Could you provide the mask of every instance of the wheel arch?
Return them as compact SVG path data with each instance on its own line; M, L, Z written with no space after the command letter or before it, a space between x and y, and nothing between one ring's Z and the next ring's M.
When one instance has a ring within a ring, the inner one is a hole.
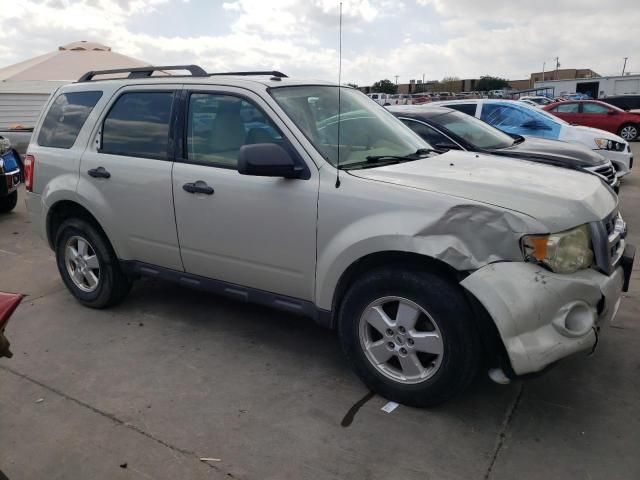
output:
M107 233L99 222L94 214L90 212L87 208L72 200L60 200L52 205L48 210L46 220L46 229L47 239L50 247L55 250L55 243L57 231L64 221L71 218L78 218L87 221L99 231L104 237L108 244L117 256L117 252Z
M450 265L438 259L419 253L392 250L371 253L360 258L351 263L339 278L333 295L331 312L322 324L332 329L336 328L338 311L346 293L355 280L367 272L383 267L406 267L416 270L427 271L439 274L458 286L462 280L468 276L470 272L457 270ZM500 366L510 373L511 367L504 345L494 321L483 305L467 289L460 287L477 322L477 328L482 346L484 360L491 366Z

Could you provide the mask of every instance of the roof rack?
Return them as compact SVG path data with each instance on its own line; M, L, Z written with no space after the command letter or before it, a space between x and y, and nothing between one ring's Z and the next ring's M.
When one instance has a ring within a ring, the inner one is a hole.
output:
M266 75L270 75L274 77L281 78L288 78L287 74L277 71L240 71L236 72L231 72L211 73L207 76L249 76Z
M206 71L197 65L176 65L172 66L153 66L104 70L89 71L82 76L77 82L85 82L92 81L95 76L100 75L105 75L123 73L130 73L126 78L132 79L135 78L146 78L151 76L153 72L159 71L182 70L188 71L194 77L204 77L208 75Z

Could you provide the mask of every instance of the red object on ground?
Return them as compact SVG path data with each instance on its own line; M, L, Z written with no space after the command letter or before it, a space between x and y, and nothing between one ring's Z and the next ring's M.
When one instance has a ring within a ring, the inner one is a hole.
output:
M623 135L623 130L627 126L635 126L637 132L640 132L640 114L627 112L619 108L601 101L591 100L582 100L580 101L567 101L549 104L543 107L543 109L556 116L570 123L601 129L621 136L628 141L634 140L634 138L627 138L629 130L624 131L627 135Z
M4 335L4 330L10 318L22 300L24 296L19 294L4 293L0 292L0 357L4 357L11 358L13 353L9 350L10 344Z
M0 292L0 329L4 329L10 317L16 309L22 300L24 296L22 294L6 293Z

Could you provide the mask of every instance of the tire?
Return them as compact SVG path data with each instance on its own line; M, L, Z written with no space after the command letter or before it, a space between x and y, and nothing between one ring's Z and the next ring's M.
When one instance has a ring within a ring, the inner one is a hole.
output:
M640 127L636 124L632 124L628 123L630 124L625 124L621 126L618 132L618 135L628 142L633 141L637 139L640 132Z
M82 304L91 308L102 309L116 304L125 298L131 287L131 281L122 271L118 260L110 244L104 235L92 224L82 219L75 218L64 221L58 229L55 238L55 250L58 269L65 285L77 300ZM76 255L72 253L75 249Z
M428 407L442 403L464 390L474 378L482 361L480 340L469 304L459 287L436 274L397 267L377 270L358 279L347 292L339 309L338 318L339 337L344 353L355 372L370 389L387 399L409 406ZM392 323L379 323L381 310ZM414 327L406 320L418 313ZM372 323L387 329L383 334ZM388 355L390 360L379 362ZM406 326L402 333L402 325Z
M4 197L0 197L0 213L7 213L13 210L17 204L18 196L18 192L17 190Z

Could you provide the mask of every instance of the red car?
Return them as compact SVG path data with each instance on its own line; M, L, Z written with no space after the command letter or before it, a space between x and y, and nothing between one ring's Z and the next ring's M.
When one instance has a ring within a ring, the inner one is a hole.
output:
M543 109L556 116L570 123L590 127L601 129L618 135L627 141L632 141L637 139L640 132L640 114L627 112L617 107L600 101L592 100L583 100L579 101L567 101L545 105Z

